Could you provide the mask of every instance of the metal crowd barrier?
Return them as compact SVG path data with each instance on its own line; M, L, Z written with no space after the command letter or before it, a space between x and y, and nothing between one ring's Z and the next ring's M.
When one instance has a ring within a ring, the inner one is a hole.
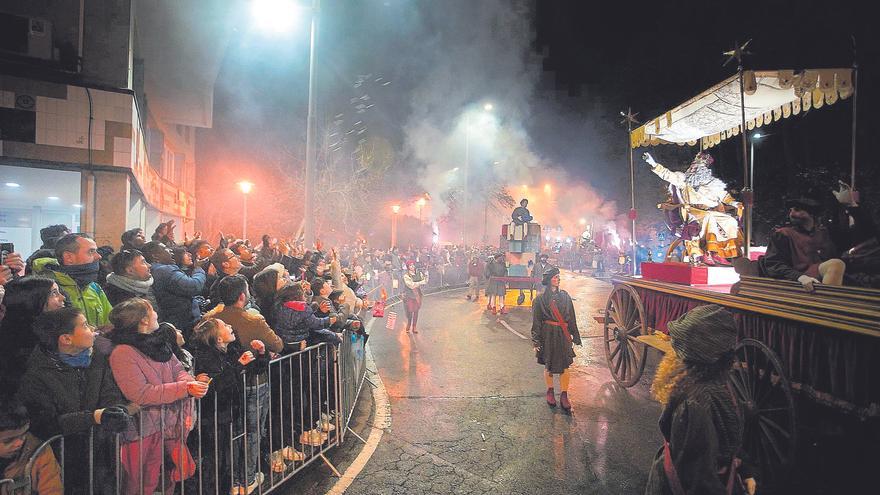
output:
M65 487L65 493L102 494L227 494L232 486L246 486L249 472L261 481L248 493L263 494L271 492L319 458L339 477L339 473L324 454L343 442L351 417L365 379L364 337L346 330L339 346L323 343L271 360L261 379L242 374L240 404L222 403L215 392L201 400L187 398L166 405L142 407L129 431L109 436L98 427L66 438L59 435L48 439L32 454L22 478L0 480L0 493L31 493L33 480L31 474L34 464L45 449L52 448L64 480L77 484ZM65 460L65 444L81 445L86 452L71 452Z

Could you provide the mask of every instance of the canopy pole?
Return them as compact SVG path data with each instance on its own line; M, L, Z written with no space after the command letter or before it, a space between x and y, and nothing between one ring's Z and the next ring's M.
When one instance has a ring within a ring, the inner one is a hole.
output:
M852 37L853 49L853 53L854 57L852 66L853 70L853 94L852 117L851 157L851 168L850 185L854 195L853 200L857 202L856 175L856 163L857 129L857 108L858 82L858 63L855 36Z
M742 45L737 42L733 50L723 53L730 57L724 62L725 66L735 58L738 63L737 70L740 89L741 117L741 136L743 164L743 184L742 191L744 211L743 216L744 243L743 250L743 255L748 258L750 250L752 231L753 179L750 173L747 130L745 117L744 86L744 75L743 56L748 52L744 51L751 41L751 39Z
M632 253L631 270L631 274L635 277L637 269L636 265L637 261L636 223L637 213L635 205L634 184L634 161L632 141L632 125L637 122L634 117L638 114L633 114L630 106L626 113L620 112L627 124L630 174L631 196L631 208L629 213L629 217L631 221L631 249Z

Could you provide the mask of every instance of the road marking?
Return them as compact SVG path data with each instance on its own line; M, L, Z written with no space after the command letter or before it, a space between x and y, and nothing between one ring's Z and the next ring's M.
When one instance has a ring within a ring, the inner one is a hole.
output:
M507 329L507 330L523 339L524 340L528 340L528 338L515 330L505 321L499 318L499 319L495 320Z
M364 446L359 454L327 493L327 495L342 495L363 469L374 453L386 429L391 426L391 409L388 395L383 382L379 374L375 372L374 377L375 381L373 393L375 412L372 427ZM370 347L366 346L365 355L367 369L378 369L372 355ZM369 324L369 331L372 331L373 323L378 319L372 319Z
M374 418L370 433L362 450L334 485L325 493L329 495L342 495L361 472L374 453L386 429L391 427L391 408L389 396L382 380L378 372L378 367L373 358L369 344L365 349L366 366L368 370L374 369L375 386L373 393L375 411ZM457 288L440 291L426 295L442 294L448 292L463 289ZM368 323L368 333L372 332L374 322L381 319L375 318ZM400 303L398 301L389 305L388 308Z

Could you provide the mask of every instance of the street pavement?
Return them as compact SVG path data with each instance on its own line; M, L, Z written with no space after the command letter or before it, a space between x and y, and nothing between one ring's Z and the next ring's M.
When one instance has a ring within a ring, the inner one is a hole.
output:
M360 495L384 494L564 494L643 494L649 465L662 440L657 427L660 407L647 393L659 355L651 349L641 382L626 390L618 386L609 374L604 355L601 326L592 317L603 310L611 286L608 282L563 271L562 287L573 296L583 344L574 363L570 394L574 411L570 416L545 404L542 368L536 364L530 339L531 309L512 309L509 314L494 316L485 311L485 296L477 303L466 301L464 289L425 296L417 335L403 333L404 311L398 303L387 310L399 313L395 330L385 329L386 319L374 320L369 344L379 377L367 373L372 383L384 385L384 390L366 386L351 421L352 429L364 439L379 430L383 433L374 452L357 476L339 485L327 467L317 461L278 492L287 494L340 493L340 487L351 481L344 493ZM866 493L860 489L840 491L842 485L864 486L880 459L877 422L864 424L821 409L812 412L809 404L800 404L801 432L798 469L785 493ZM364 445L350 435L343 445L329 452L328 459L341 471L356 472ZM374 406L386 391L390 405L390 422ZM385 426L374 430L377 420Z
M373 327L369 345L391 402L391 424L369 461L347 491L351 494L459 494L482 493L529 494L541 493L618 494L642 493L648 468L661 439L656 424L661 409L648 395L648 372L641 383L630 389L619 388L606 368L600 328L592 316L604 307L610 283L565 272L561 286L573 296L584 345L577 352L569 394L574 407L571 416L545 405L542 367L535 363L531 341L515 334L530 337L531 310L513 308L509 314L494 316L485 311L485 297L478 303L466 301L463 289L425 297L417 335L403 333L404 318L401 307L396 330L387 330L380 320ZM321 488L304 479L298 490Z

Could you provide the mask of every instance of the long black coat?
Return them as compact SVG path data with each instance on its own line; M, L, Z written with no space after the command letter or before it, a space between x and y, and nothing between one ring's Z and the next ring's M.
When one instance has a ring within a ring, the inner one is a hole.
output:
M659 422L661 433L669 442L672 461L682 486L687 493L713 495L726 494L726 477L719 477L718 473L720 469L729 467L733 456L744 457L740 449L743 430L743 424L737 413L736 407L723 377L714 381L695 383L682 383L680 392L674 395L664 409ZM646 495L672 495L663 465L663 448L655 456L645 491ZM743 478L749 477L748 467L746 461L738 471Z
M577 324L572 300L566 291L562 290L555 291L548 287L540 296L533 301L532 308L533 315L532 340L535 347L539 348L538 357L538 363L544 365L550 373L562 373L572 364L574 355L573 344L581 345L581 340ZM566 337L563 330L560 326L552 325L545 322L556 320L550 305L554 300L563 320L567 323L571 341Z

